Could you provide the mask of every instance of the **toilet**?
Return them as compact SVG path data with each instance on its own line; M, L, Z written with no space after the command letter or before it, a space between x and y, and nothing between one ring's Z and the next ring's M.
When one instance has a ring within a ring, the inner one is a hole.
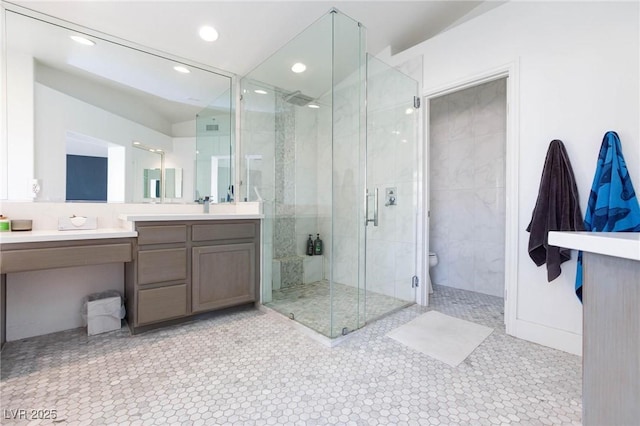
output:
M436 253L434 252L429 252L429 294L433 293L433 288L430 273L431 268L432 268L438 264L438 258Z
M437 265L438 263L438 258L436 253L434 252L429 252L429 267L431 268Z

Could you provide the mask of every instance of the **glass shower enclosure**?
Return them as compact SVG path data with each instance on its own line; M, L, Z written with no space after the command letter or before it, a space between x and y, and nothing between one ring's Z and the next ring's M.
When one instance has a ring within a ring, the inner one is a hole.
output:
M225 91L215 99L205 108L196 115L196 167L195 186L196 190L195 201L202 202L206 196L214 203L221 203L234 201L234 160L235 118L233 107L232 91L230 89Z
M365 29L360 23L333 9L301 33L241 80L241 126L240 181L237 196L241 201L262 201L264 216L263 227L262 303L275 310L330 338L338 337L361 327L367 322L414 302L416 290L412 285L416 262L415 236L417 195L416 115L412 107L418 83L366 54ZM322 240L322 251L314 247L314 255L307 255L308 240Z

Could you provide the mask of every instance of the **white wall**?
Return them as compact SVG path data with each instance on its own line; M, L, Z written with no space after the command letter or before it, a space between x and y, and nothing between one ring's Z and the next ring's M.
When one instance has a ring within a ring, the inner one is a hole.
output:
M8 58L6 62L7 78L7 91L6 95L7 115L7 140L7 159L8 199L25 200L31 198L30 182L34 175L34 86L33 82L34 70L34 60L31 56L15 52L7 52Z
M182 176L182 198L178 199L166 199L165 202L192 202L196 199L195 194L195 167L196 137L173 137L173 151L165 154L165 169L174 168L181 168L183 173Z
M395 56L394 63L401 63L415 56L424 55L423 91L430 93L509 63L516 63L517 98L513 99L519 109L518 133L514 142L519 143L519 158L516 167L519 184L518 211L517 295L509 295L516 298L516 323L511 331L514 335L579 354L581 344L582 306L574 295L575 259L563 264L563 274L552 283L547 283L545 267L537 268L529 258L527 248L529 235L526 231L535 202L544 159L549 142L556 138L564 141L574 169L583 210L586 206L600 144L605 131L616 130L621 138L625 157L636 191L640 189L639 68L639 3L589 2L560 3L556 2L510 2Z
M66 160L65 139L68 130L126 147L126 158L132 158L132 141L137 140L148 146L153 146L169 152L173 149L172 138L168 136L69 96L39 83L35 83L35 105L36 109L35 128L35 163L36 177L42 180L42 190L37 199L48 201L64 201L66 188ZM132 167L127 167L126 182L133 182ZM131 186L126 188L125 200L129 201L133 200ZM47 114L38 114L37 111L47 111ZM13 163L15 157L10 154Z

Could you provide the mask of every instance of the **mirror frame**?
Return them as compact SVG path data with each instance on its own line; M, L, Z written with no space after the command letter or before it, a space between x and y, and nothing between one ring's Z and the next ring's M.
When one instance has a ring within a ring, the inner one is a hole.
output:
M234 187L239 188L238 163L237 155L239 146L238 135L239 116L237 108L240 100L238 75L231 72L146 46L71 22L42 13L19 5L2 2L0 6L0 18L2 22L0 30L3 34L0 47L0 82L2 93L7 93L7 41L5 24L8 12L16 13L45 23L62 27L79 33L83 33L91 37L137 51L143 54L149 54L159 58L184 65L224 77L229 78L230 102L230 141L235 169L231 177ZM10 179L8 169L9 162L10 142L8 136L8 102L5 95L3 102L0 102L0 122L2 131L0 133L0 201L37 201L33 199L8 199ZM30 149L31 158L35 158L35 134ZM35 177L35 160L31 165L30 175ZM195 200L184 201L184 204L196 204ZM31 184L35 185L40 183L34 180ZM137 204L140 202L134 202L123 204ZM237 203L237 197L231 203ZM53 201L39 201L44 203Z

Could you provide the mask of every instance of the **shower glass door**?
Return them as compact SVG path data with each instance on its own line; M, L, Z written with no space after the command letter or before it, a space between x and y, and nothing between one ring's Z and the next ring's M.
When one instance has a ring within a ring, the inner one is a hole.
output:
M414 98L419 95L417 82L372 56L367 56L367 81L366 186L365 202L366 218L366 256L365 265L366 287L364 305L365 321L371 320L415 302L416 290L413 284L413 278L416 274L417 256L417 207L418 179L417 130L418 110L414 108Z

